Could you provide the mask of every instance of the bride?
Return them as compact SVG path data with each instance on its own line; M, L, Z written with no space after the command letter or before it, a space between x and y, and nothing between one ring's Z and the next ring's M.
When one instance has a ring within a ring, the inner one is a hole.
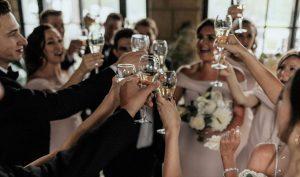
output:
M199 95L204 95L207 89L211 86L211 82L216 80L218 76L218 70L212 69L211 66L214 60L213 49L214 49L213 44L215 40L214 20L208 19L201 23L197 29L197 42L198 54L201 60L199 62L179 68L177 75L178 81L174 96L177 101L182 97L184 98L185 106L190 105L193 100L194 102ZM179 145L180 147L180 156L183 176L188 177L200 177L198 176L209 177L220 176L223 170L221 158L218 151L211 150L204 146L204 142L197 141L198 134L194 130L190 128L188 123L183 122L181 125L180 138L179 136L180 141ZM248 114L248 110L233 104L233 119L227 128L228 129L234 128L237 126L241 126L241 131L246 132L242 135L247 139L248 131L249 127L247 127L249 120L243 118L250 114ZM232 100L224 77L219 77L219 80L223 83L223 87L212 88L221 92L225 100ZM203 139L211 137L213 135L219 134L222 132L213 131L209 128L206 128L199 133ZM242 88L246 88L246 84L243 73L236 69L235 72ZM241 148L247 142L242 142Z

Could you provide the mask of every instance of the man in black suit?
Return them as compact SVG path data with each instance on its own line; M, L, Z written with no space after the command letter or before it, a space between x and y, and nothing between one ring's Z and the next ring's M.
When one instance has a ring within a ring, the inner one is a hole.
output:
M15 81L18 74L11 71L9 67L10 62L19 61L22 56L23 48L27 43L26 39L20 34L19 25L11 12L9 4L4 0L0 0L0 80L5 90L5 95L0 103L0 141L2 142L0 148L0 164L13 164L24 165L41 156L48 152L43 149L39 149L39 136L38 127L44 127L50 120L57 119L61 119L69 116L87 107L97 107L109 90L111 83L111 79L115 74L111 69L107 69L91 78L79 84L55 93L50 93L25 89ZM99 57L101 54L94 54Z
M94 128L82 136L73 148L58 153L55 158L49 160L44 164L38 167L34 166L23 167L11 165L7 166L0 166L0 177L26 177L41 177L45 176L50 177L86 177L97 176L98 172L104 167L117 157L119 153L124 153L128 146L135 143L137 132L137 128L132 119L137 112L147 99L148 95L158 86L157 83L152 84L140 90L137 84L138 80L135 79L127 82L121 87L120 98L120 107L122 108L113 115L102 125ZM127 176L125 171L122 176Z
M141 127L138 123L139 131L139 137L136 138L135 143L130 146L127 150L122 153L104 169L104 175L107 177L115 177L124 176L124 172L127 176L134 177L148 177L153 176L158 177L162 175L161 164L163 160L164 152L164 141L162 135L156 133L156 130L161 128L162 126L158 112L155 105L149 112L154 113L151 116L153 124L141 125L147 127ZM131 51L131 36L136 33L134 30L125 28L118 31L115 36L114 41L114 47L112 51L117 57L121 57L125 53ZM147 139L148 138L150 142L143 142L143 139ZM136 117L136 120L140 118L139 113ZM150 128L147 126L151 126Z

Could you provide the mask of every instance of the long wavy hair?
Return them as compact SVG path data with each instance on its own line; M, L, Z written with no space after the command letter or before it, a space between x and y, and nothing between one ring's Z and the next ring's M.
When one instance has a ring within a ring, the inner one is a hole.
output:
M25 48L25 63L27 71L28 78L31 78L34 73L43 65L44 56L44 52L43 52L45 45L45 31L50 30L48 29L53 29L55 28L48 24L41 24L33 30L33 31L28 37L28 44Z

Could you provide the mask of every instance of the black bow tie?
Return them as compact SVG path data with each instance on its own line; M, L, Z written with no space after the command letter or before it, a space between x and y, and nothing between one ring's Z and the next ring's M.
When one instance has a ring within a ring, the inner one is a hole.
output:
M19 75L19 73L15 71L13 71L11 67L8 67L8 70L7 75L10 79L14 80L18 80L17 79Z

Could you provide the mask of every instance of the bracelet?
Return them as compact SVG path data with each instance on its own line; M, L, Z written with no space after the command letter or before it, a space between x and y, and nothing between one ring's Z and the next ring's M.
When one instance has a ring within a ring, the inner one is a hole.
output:
M232 171L236 171L237 174L239 171L239 169L237 168L226 168L223 173L223 177L225 177L225 174Z

